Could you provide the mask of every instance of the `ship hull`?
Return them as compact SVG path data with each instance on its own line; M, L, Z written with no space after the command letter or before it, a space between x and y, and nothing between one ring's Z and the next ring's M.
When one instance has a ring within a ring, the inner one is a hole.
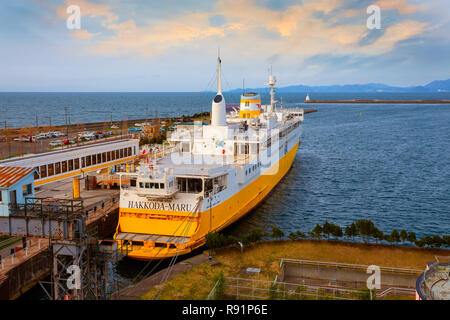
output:
M159 247L142 245L138 246L131 246L128 256L131 258L141 260L148 260L169 258L178 255L186 254L200 247L206 243L206 235L211 232L217 232L229 226L243 217L265 199L267 196L287 173L291 167L299 146L298 139L291 149L276 163L269 170L270 174L263 174L227 199L212 207L197 214L192 225L186 225L181 229L191 229L188 241L176 247ZM133 230L134 232L141 233L138 231L149 230L145 225L144 215L150 210L142 209L135 209L130 211L135 212L135 217L129 216L130 212L129 208L123 209L121 208L118 228L116 232L115 237L119 234L122 221L122 229ZM119 246L123 246L123 242L119 240ZM128 214L127 218L121 217ZM153 219L153 224L157 221Z

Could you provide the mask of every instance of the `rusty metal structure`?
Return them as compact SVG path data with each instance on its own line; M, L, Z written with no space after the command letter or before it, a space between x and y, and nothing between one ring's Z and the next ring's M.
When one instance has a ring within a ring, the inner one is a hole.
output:
M24 204L10 204L10 216L0 216L0 234L25 237L33 236L50 239L49 255L51 278L50 282L40 281L40 285L50 300L64 300L107 299L110 294L115 291L114 275L109 272L122 256L127 254L129 248L123 247L119 251L115 242L110 246L101 245L98 236L97 228L87 224L87 214L85 214L82 200L69 200L46 198L28 198ZM45 289L44 284L50 284L50 290Z

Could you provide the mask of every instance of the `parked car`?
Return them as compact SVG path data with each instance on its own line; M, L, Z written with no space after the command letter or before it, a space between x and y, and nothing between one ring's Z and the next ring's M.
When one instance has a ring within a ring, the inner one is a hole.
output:
M49 145L51 147L57 147L62 145L62 141L60 140L54 140L50 142Z
M103 132L97 131L95 134L95 138L99 139L97 138L103 138L104 136Z
M96 138L96 137L94 133L87 133L83 135L83 139L88 141L93 140Z
M50 137L54 138L57 137L58 137L62 134L58 131L54 131L56 132L49 132Z

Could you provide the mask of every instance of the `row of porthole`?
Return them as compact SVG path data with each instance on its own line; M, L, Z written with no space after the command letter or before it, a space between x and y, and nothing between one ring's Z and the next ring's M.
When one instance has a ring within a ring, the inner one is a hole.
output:
M260 167L261 166L261 162L259 160L258 163L254 165L248 169L246 171L246 175L250 174L252 171L253 169L253 171Z

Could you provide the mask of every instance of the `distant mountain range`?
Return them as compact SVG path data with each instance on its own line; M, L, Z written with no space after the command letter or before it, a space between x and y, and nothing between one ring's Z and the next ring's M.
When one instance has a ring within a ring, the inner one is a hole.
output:
M433 81L423 86L399 87L376 83L360 84L340 85L318 86L295 85L282 87L277 87L277 92L281 93L286 92L299 92L303 93L320 92L345 92L347 93L356 92L416 92L420 93L427 92L450 92L450 79L445 80L439 80ZM264 88L245 88L245 92L265 92L269 89L266 87ZM230 92L241 92L243 89L234 89Z

